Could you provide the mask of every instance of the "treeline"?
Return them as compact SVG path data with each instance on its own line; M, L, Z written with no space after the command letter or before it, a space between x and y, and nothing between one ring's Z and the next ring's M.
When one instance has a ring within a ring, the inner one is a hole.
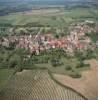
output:
M90 37L90 38L94 44L95 43L98 42L98 31L96 32L86 33L86 36Z
M22 70L23 69L33 67L33 61L32 63L30 58L29 60L28 54L29 55L28 51L27 51L23 49L16 49L12 47L8 47L0 46L0 68L14 69L18 71Z
M58 49L41 52L39 55L34 54L36 53L30 54L27 50L23 49L19 49L21 48L16 49L14 45L12 44L11 43L9 47L5 47L0 45L0 68L13 68L18 70L27 69L31 69L37 66L34 65L37 64L44 64L50 62L50 64L54 67L60 66L59 67L63 64L60 59L62 58L60 57L66 56L67 58L66 53L62 50Z
M5 47L0 45L0 68L15 69L15 71L23 71L21 70L26 69L43 68L48 68L50 71L50 68L49 67L41 66L39 65L42 64L46 64L48 66L48 63L52 68L53 66L56 70L57 67L61 67L63 66L65 67L65 71L71 72L70 73L69 75L74 78L80 78L81 76L81 75L77 70L86 67L84 68L88 68L90 66L89 64L85 64L83 61L87 59L91 59L91 58L95 57L92 51L89 51L85 52L85 54L79 52L75 52L75 55L73 56L71 56L61 49L55 49L47 50L42 52L41 51L39 55L35 55L37 54L35 53L30 54L27 50L18 48L19 49L16 49L14 44L10 44L9 47ZM62 58L68 59L70 60L75 58L80 62L75 66L75 70L73 70L73 66L70 64L65 64L62 60Z
M11 13L22 12L32 10L32 7L31 7L24 5L25 6L22 5L20 6L12 7L8 6L1 9L0 10L0 16L4 16L10 14Z
M50 27L50 25L45 25L35 22L31 22L33 23L28 23L24 25L14 25L7 23L0 23L0 27Z
M44 25L34 22L36 23L30 23L23 25L14 25L6 23L7 24L1 23L0 24L0 36L7 36L9 33L10 28L14 29L12 30L12 32L13 30L12 35L14 32L17 36L17 32L16 34L15 31L15 29L22 28L24 28L25 30L25 28L38 27L38 28L43 27L51 27L48 25ZM20 32L20 34L20 36L22 32L24 34L28 34L34 31L29 31L28 29L28 33L26 33L23 31ZM34 32L36 33L35 30ZM19 35L19 34L18 34L18 35Z

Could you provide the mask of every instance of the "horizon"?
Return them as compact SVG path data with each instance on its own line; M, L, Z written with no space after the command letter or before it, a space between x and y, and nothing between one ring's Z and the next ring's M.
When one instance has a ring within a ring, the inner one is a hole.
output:
M58 0L21 0L24 1L60 1ZM84 1L82 0L59 0L62 1ZM1 1L5 1L3 2L8 1L22 1L20 0L0 0Z

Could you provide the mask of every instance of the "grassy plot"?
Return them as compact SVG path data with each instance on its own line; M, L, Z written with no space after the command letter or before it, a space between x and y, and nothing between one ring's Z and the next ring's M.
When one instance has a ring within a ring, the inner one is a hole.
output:
M4 16L0 16L0 23L10 23L14 25L21 24L19 25L23 25L28 23L39 22L37 23L44 25L48 25L46 24L53 26L62 26L66 25L66 24L71 22L75 20L75 19L79 19L83 17L86 18L94 16L89 10L89 9L80 8L78 9L64 10L56 12L58 11L55 9L53 9L54 11L55 12L51 12L51 9L46 10L46 11L44 10L45 13L41 12L41 10L38 11L37 9L37 14L34 13L34 11L29 11L27 12L31 14L29 14L21 12L15 13L8 15Z
M62 62L62 65L58 66L54 67L56 66L52 66L51 62L40 64L34 64L39 68L46 68L50 70L51 72L59 74L63 74L72 75L77 73L81 74L82 71L87 70L91 67L87 66L80 66L78 69L77 66L78 66L82 63L76 58L66 59L68 58L62 58L60 62Z
M8 69L0 69L0 89L5 85L6 85L7 82L11 75L13 74L14 70Z

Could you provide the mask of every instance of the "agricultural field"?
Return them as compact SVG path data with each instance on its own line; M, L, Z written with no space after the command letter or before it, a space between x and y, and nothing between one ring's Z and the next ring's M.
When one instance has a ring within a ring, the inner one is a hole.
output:
M17 72L12 78L9 82L8 84L2 92L0 96L0 99L3 100L14 100L12 99L17 100L86 100L86 98L82 96L82 95L75 91L70 88L67 87L60 84L54 80L53 79L51 74L50 76L47 70L24 70L21 72Z
M15 70L7 69L0 69L0 91L7 83L7 82L12 75L14 71Z
M86 97L89 99L87 100L98 100L98 93L97 95L98 91L98 88L97 90L98 84L97 85L98 81L97 78L98 80L98 60L92 59L85 62L90 63L91 67L91 69L87 71L84 71L82 74L82 78L78 79L74 79L70 77L65 75L55 74L54 73L54 78L61 83L70 87L76 90L81 93Z
M91 18L95 17L96 13L95 15L89 10L91 9L85 8L87 9L83 8L70 9L70 10L62 8L63 9L59 8L53 8L49 9L44 9L34 10L22 12L12 13L8 15L2 16L0 16L0 23L8 23L14 25L24 25L30 23L38 23L42 25L47 25L60 27L60 26L64 27L64 26L68 25L68 24L78 20ZM94 13L96 12L97 14L97 10L94 9L93 11Z

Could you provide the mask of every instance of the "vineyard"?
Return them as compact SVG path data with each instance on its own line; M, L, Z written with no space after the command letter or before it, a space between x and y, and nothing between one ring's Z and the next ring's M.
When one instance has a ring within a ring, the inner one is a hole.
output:
M24 71L16 73L12 78L13 79L10 79L7 85L3 91L2 92L0 98L0 100L85 100L85 98L78 93L67 87L65 87L59 84L55 81L53 80L51 75L47 72L49 71L43 70L32 70L34 71L28 70L24 70Z

